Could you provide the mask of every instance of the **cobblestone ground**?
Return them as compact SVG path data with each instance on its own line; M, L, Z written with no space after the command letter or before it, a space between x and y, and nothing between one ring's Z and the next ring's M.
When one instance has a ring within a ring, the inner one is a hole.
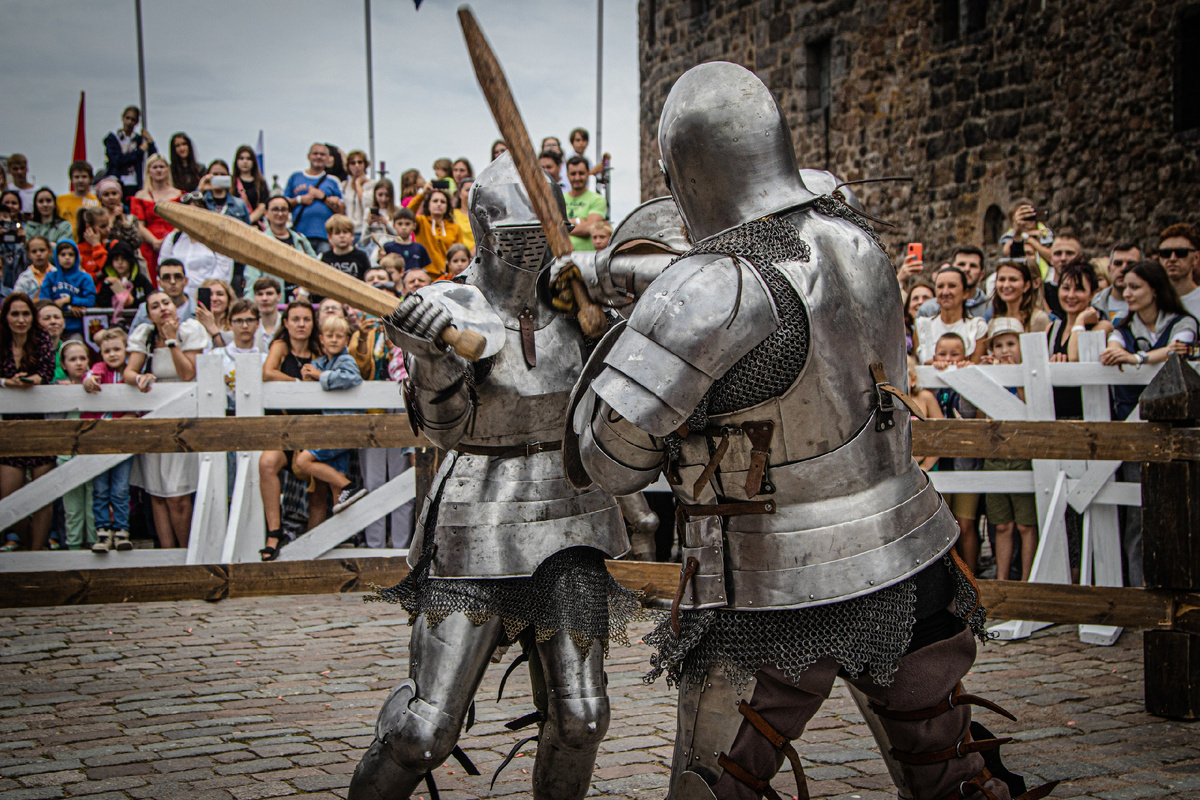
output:
M187 799L252 799L294 795L341 799L360 753L369 742L376 709L407 666L408 627L399 607L362 603L362 595L344 595L33 609L0 615L0 798ZM1200 797L1200 727L1151 717L1142 708L1141 636L1128 633L1112 648L1082 645L1073 629L1060 625L1025 641L986 646L967 688L993 698L1019 716L1017 725L984 711L979 717L998 734L1017 738L1006 750L1010 765L1038 779L1064 779L1055 796L1130 800L1149 797ZM647 648L614 646L608 669L614 719L597 764L592 795L615 798L663 798L674 730L673 697L664 684L642 685ZM894 796L873 741L840 684L800 745L814 796L877 800ZM490 775L518 737L502 723L533 710L523 667L512 675L503 703L494 702L504 666L490 668L479 696L478 722L462 742L485 775L470 777L453 760L436 772L443 798L528 795L531 756L517 757L489 791ZM790 798L791 774L781 774L774 785Z

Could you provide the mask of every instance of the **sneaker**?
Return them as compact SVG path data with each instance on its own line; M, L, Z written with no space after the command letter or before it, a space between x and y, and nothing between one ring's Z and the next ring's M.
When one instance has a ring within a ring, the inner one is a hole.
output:
M133 549L133 545L129 538L130 534L127 530L119 530L114 532L113 549L120 551L128 551Z
M340 492L332 512L336 515L368 494L366 488L356 488L349 486Z
M20 550L20 545L19 541L11 540L7 540L0 549L4 552L14 552Z
M97 531L97 540L92 546L92 552L98 554L105 554L113 549L113 531L106 529L101 529Z

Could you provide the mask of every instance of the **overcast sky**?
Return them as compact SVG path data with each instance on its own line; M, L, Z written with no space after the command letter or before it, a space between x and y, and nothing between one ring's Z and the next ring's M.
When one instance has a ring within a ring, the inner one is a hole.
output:
M362 0L143 0L149 130L164 150L172 132L184 130L193 138L200 158L231 160L238 145L255 141L259 128L264 130L267 180L305 167L306 148L314 139L366 150L368 141L364 17ZM5 33L0 43L0 70L4 113L0 117L0 154L26 153L34 183L66 192L80 90L85 91L88 158L98 171L104 167L103 136L118 126L121 108L138 102L135 0L0 0ZM460 0L425 0L418 12L411 0L372 0L376 152L394 179L405 168L416 167L428 178L435 158L465 156L480 170L498 133L476 82L455 13ZM567 133L578 125L593 131L588 157L595 152L596 0L473 0L474 13L503 66L536 148L544 135L558 135L568 151ZM638 94L636 0L608 0L605 4L603 148L614 156L613 212L618 219L638 203Z

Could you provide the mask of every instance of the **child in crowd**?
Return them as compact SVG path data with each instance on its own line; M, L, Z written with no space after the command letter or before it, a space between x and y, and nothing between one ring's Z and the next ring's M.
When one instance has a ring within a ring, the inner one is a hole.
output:
M402 295L406 296L422 287L431 285L432 281L427 271L423 269L409 269L404 274L402 284Z
M91 549L94 553L104 554L112 550L129 551L133 546L129 538L130 494L129 487L133 457L128 458L95 477L92 483L92 510L96 528L96 540ZM90 394L100 392L103 385L122 384L127 354L126 350L127 334L123 329L115 327L100 331L92 339L100 347L101 360L93 365L83 381L83 389ZM85 419L108 419L137 415L132 413L85 412L80 416Z
M92 166L86 161L78 160L71 163L69 167L69 177L71 184L71 192L56 197L56 205L58 216L72 223L74 236L77 240L82 233L77 226L77 213L80 207L98 207L100 203L96 195L92 193L91 188L94 178L94 172Z
M470 251L467 246L461 243L456 243L449 248L447 252L447 273L438 280L452 280L464 272L471 263L471 256Z
M325 391L345 390L360 385L363 381L358 366L347 350L350 334L349 324L343 316L330 316L320 323L320 342L325 355L301 367L302 380L319 382ZM315 502L310 503L310 516L323 515L320 510L324 496L324 487L328 486L336 500L332 513L338 513L365 495L366 489L354 487L348 475L351 451L347 449L318 449L298 452L295 457L296 468L318 481L318 490L312 497ZM326 414L355 413L350 410L325 410Z
M955 548L973 573L977 568L981 541L978 530L978 517L980 494L976 492L958 492L945 495L945 499L960 528L960 536ZM949 332L944 334L937 340L931 364L939 369L966 367L971 365L965 340L957 333ZM976 411L974 407L952 389L944 388L934 394L945 419L974 418ZM938 460L936 468L940 471L977 471L981 466L979 458L945 457Z
M109 248L106 263L96 276L98 287L97 308L114 308L114 323L118 320L117 313L127 308L133 309L145 301L154 288L150 280L142 270L135 250L128 243L121 241L114 241Z
M111 231L111 219L107 211L102 207L82 207L78 210L76 229L82 232L76 244L80 252L80 267L96 280L105 264L108 254L107 247Z
M395 212L393 216L393 226L396 236L395 240L385 245L383 249L384 253L397 254L404 258L405 264L403 272L418 268L424 269L432 263L429 255L424 246L414 240L414 235L416 228L416 218L414 212L401 206Z
M921 410L924 419L944 419L945 415L939 405L937 397L932 391L920 387L917 382L917 362L915 356L907 355L908 391L911 397ZM918 463L923 470L930 471L935 469L938 461L937 455L927 457Z
M51 242L45 236L33 236L27 240L26 251L31 265L19 275L13 287L13 293L23 293L36 303L40 298L40 289L43 282L50 269Z
M79 252L74 241L68 239L58 242L55 248L55 269L51 270L43 282L40 292L40 298L50 300L62 310L65 319L64 330L64 339L83 339L82 315L85 309L95 306L96 297L95 284L92 277L80 268Z
M406 264L405 260L401 255L394 253L386 253L379 260L379 268L383 269L387 272L388 278L392 285L391 290L398 293L401 287Z
M591 239L594 250L600 251L606 248L609 244L613 230L613 226L610 222L602 220L593 226L591 235Z
M80 549L85 540L89 546L97 542L96 520L93 514L93 488L91 482L86 482L65 493L62 497L65 514L65 545L72 550ZM66 377L63 383L81 385L88 372L89 364L88 347L81 341L69 341L62 347L61 358ZM71 460L72 456L59 456L56 463L60 466ZM68 419L80 419L80 412L74 411L65 414Z
M321 255L321 260L338 270L359 279L363 278L370 265L369 259L365 253L354 246L354 223L350 218L342 214L334 214L324 223L331 249Z
M279 304L282 296L282 285L279 280L273 277L264 275L255 280L252 287L254 300L258 313L259 323L256 333L256 346L260 352L267 353L280 324Z
M1029 493L990 493L985 496L988 521L996 526L995 555L997 566L997 580L1009 580L1014 548L1014 525L1021 538L1021 581L1028 581L1038 544L1037 513L1034 495ZM993 319L988 329L990 356L988 363L1003 364L1020 364L1022 360L1020 336L1024 331L1021 321L1010 317L998 317ZM1008 459L986 458L982 469L989 471L1012 471L1033 469L1029 459ZM1023 400L1023 390L1018 388L1010 390Z

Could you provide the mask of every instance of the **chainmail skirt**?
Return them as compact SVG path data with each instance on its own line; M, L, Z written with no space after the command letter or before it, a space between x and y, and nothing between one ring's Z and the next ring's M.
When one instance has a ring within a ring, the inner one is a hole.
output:
M508 641L513 642L526 628L532 628L537 641L547 641L559 631L565 631L585 656L595 640L599 639L607 656L609 640L628 646L627 624L645 617L641 593L626 589L608 574L601 551L587 547L573 547L559 552L546 559L530 577L495 579L441 579L428 577L428 563L425 559L396 586L378 591L367 599L398 603L411 615L410 626L420 614L425 616L430 627L435 627L453 612L461 612L478 626L496 615L502 620Z
M917 575L899 583L855 599L815 607L774 611L752 611L713 609L680 612L681 636L675 636L666 617L644 640L655 650L651 657L652 668L644 680L650 684L666 671L669 686L701 681L710 670L717 668L740 690L762 666L774 666L795 682L801 673L822 657L832 657L852 678L868 672L874 682L884 687L892 683L899 659L906 653L912 638L917 606ZM954 581L954 614L984 641L986 616L974 585L949 556L943 560Z

